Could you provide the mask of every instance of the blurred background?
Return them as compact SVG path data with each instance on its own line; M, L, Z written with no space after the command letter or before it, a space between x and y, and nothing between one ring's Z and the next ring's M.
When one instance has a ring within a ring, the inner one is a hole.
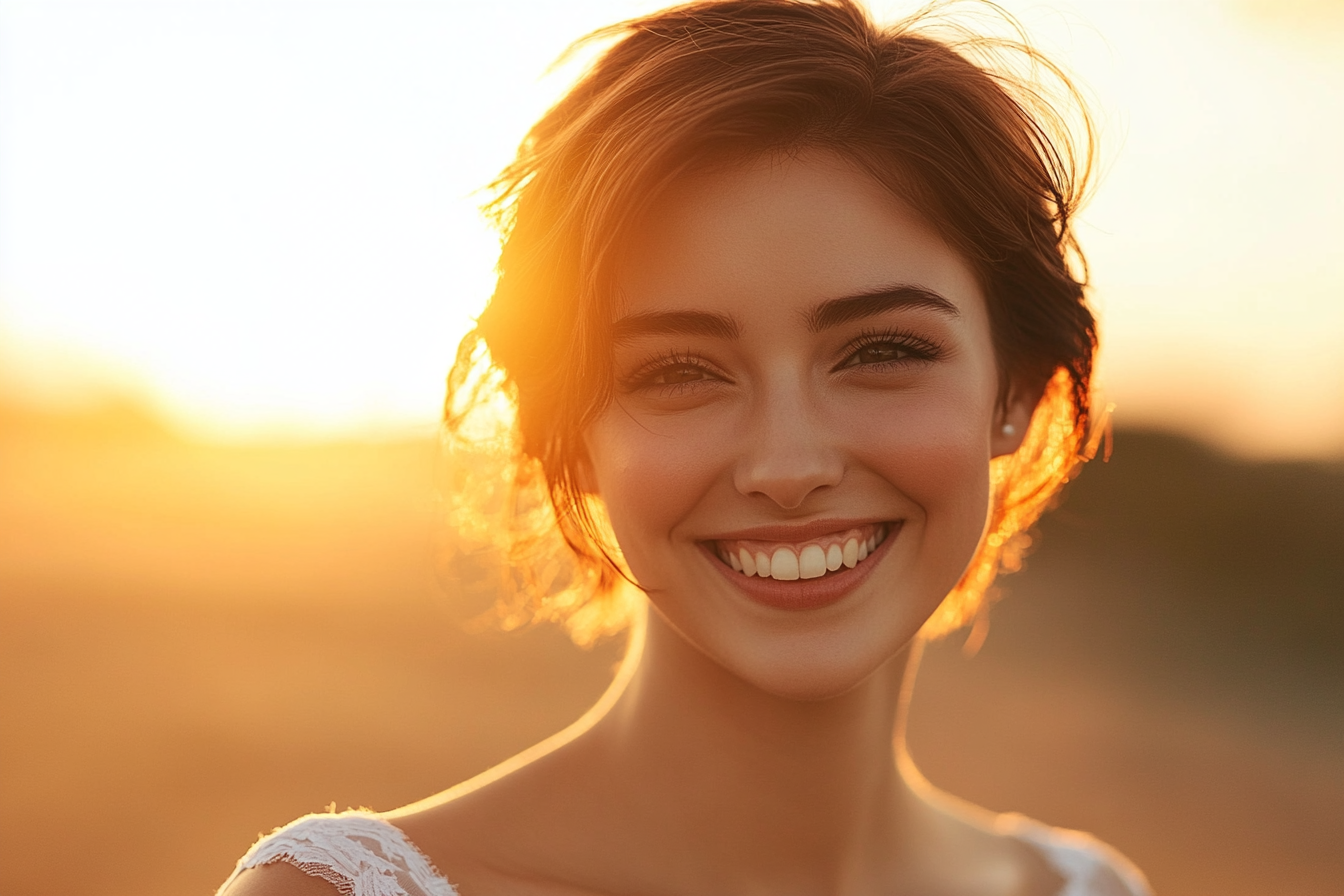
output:
M0 893L210 894L258 833L329 804L390 809L480 771L573 720L608 684L622 643L578 651L557 630L467 631L462 622L481 609L444 590L436 579L435 422L454 345L489 293L496 243L477 212L484 186L575 70L542 74L574 36L661 4L626 0L469 4L359 0L0 0L0 800ZM1102 184L1080 227L1103 323L1102 388L1117 407L1113 458L1091 466L1040 529L1026 571L1007 579L984 649L968 658L957 636L931 650L917 695L911 749L933 782L981 804L1095 832L1134 858L1165 896L1338 895L1344 875L1344 468L1344 124L1344 4L1334 0L1049 1L1002 4L1091 92L1100 127ZM910 6L874 3L889 18Z

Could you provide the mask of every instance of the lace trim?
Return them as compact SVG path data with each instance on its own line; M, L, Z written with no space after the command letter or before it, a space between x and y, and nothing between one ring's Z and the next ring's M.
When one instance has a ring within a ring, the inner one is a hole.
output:
M233 873L221 889L221 894L243 870L284 861L313 876L332 884L342 896L458 896L455 890L426 857L397 827L373 814L361 811L336 814L317 814L306 816L262 838L239 861Z

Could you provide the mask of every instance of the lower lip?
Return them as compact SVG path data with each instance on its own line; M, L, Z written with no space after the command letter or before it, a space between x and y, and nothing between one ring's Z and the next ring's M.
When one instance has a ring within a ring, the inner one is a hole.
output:
M887 523L887 536L868 557L853 568L845 568L817 578L788 581L744 575L722 562L708 544L701 545L711 562L726 578L752 601L775 609L792 610L807 610L818 609L839 602L862 584L870 575L900 533L901 522Z

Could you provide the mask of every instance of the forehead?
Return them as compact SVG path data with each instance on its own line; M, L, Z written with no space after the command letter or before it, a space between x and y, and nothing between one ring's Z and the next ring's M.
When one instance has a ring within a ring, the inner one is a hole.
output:
M688 307L727 309L745 302L764 302L777 309L895 285L919 286L946 296L967 312L984 303L974 270L916 210L840 155L817 151L791 156L767 156L682 177L657 199L624 241L615 270L615 315Z

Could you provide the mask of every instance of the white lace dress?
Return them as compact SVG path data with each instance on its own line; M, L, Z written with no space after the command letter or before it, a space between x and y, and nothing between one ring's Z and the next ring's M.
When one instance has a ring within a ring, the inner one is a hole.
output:
M397 827L371 812L308 815L260 839L239 861L220 893L245 869L283 861L332 884L341 896L460 896L455 889ZM1001 815L996 826L1001 833L1014 836L1035 846L1066 882L1058 896L1151 896L1141 872L1115 851L1086 834L1049 827L1019 815Z

